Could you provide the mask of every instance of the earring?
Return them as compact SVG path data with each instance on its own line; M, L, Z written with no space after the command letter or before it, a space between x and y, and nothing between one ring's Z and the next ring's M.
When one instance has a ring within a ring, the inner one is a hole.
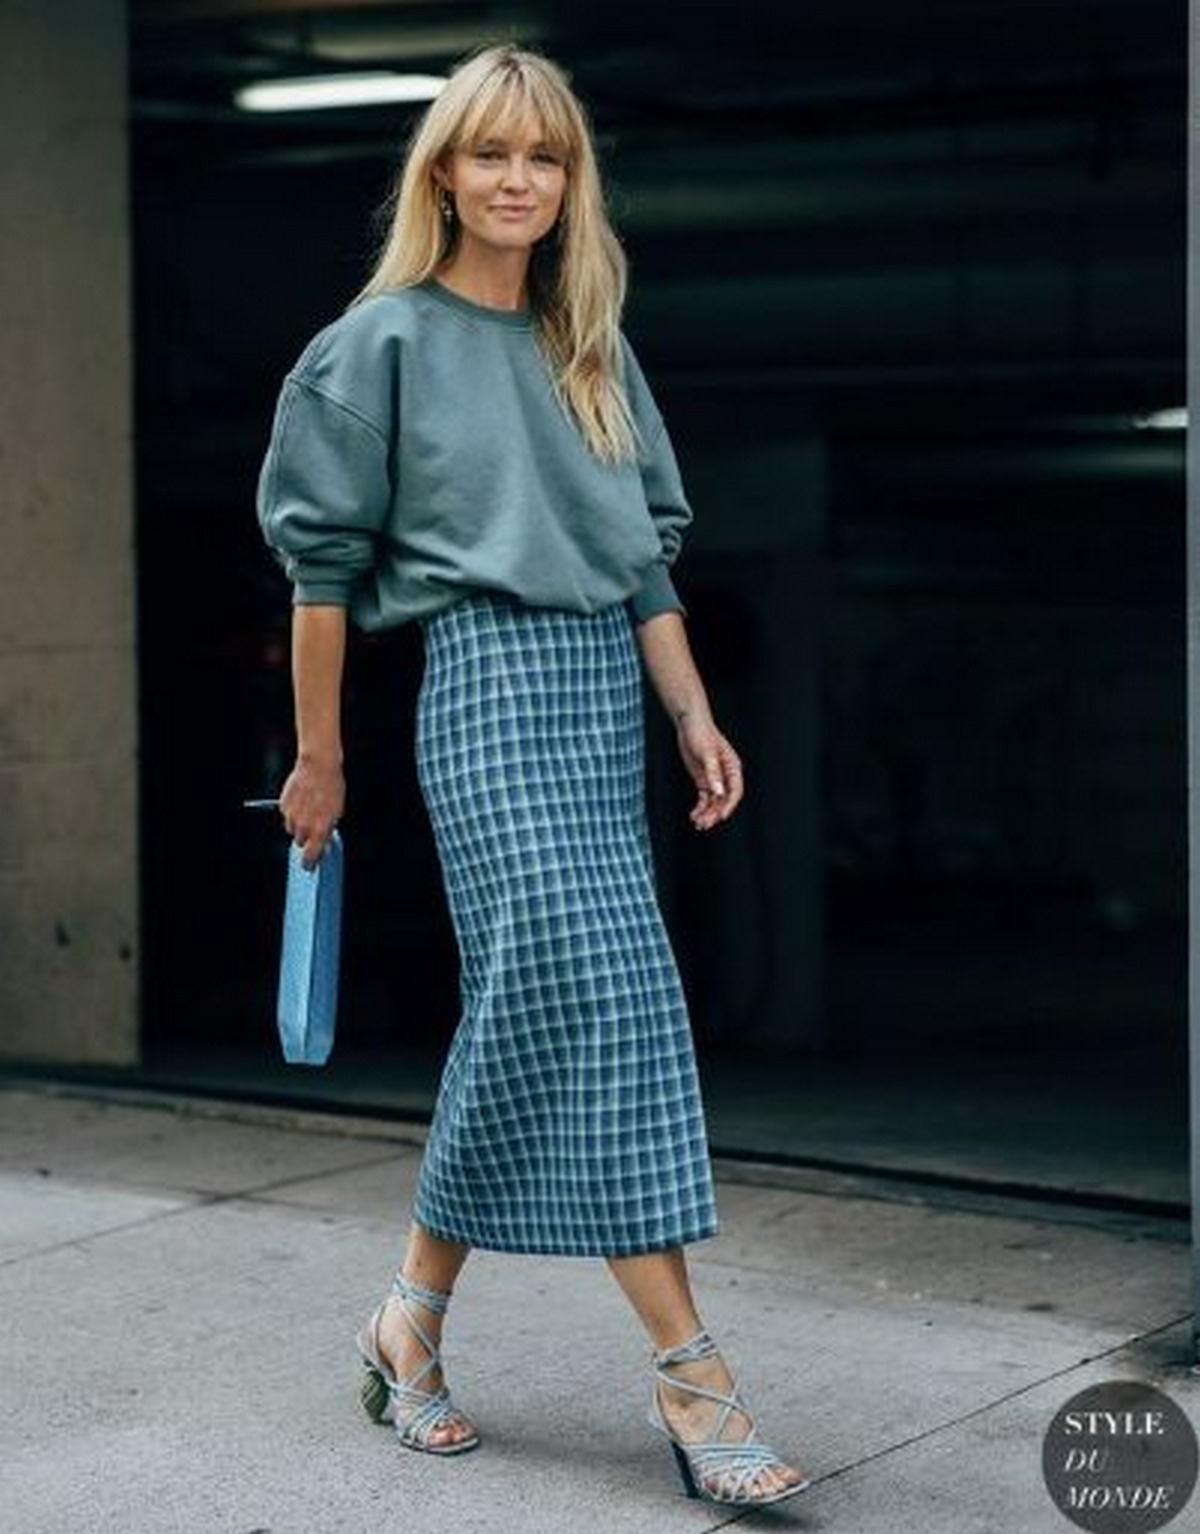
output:
M454 215L453 203L447 191L443 188L438 196L439 205L444 222L448 225L452 223Z

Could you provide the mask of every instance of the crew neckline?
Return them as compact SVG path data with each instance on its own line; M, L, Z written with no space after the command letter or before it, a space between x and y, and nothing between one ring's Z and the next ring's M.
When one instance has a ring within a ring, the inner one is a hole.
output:
M511 310L480 304L451 289L435 277L431 276L418 285L437 300L461 313L488 323L516 329L531 329L532 317L531 310L528 306Z

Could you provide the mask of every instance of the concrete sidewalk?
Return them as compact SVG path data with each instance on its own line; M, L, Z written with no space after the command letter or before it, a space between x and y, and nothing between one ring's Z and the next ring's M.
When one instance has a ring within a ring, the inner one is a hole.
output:
M764 1437L816 1478L811 1490L771 1511L739 1514L685 1498L666 1442L646 1426L649 1346L602 1261L474 1252L459 1281L443 1344L450 1383L485 1438L480 1450L452 1460L407 1452L360 1410L353 1332L381 1295L400 1253L424 1131L398 1123L202 1101L29 1085L0 1091L1 1528L12 1534L326 1534L487 1530L515 1534L585 1527L597 1534L716 1530L730 1525L885 1534L1060 1534L1074 1527L1052 1504L1041 1477L1042 1434L1069 1396L1103 1379L1144 1379L1160 1385L1200 1427L1200 1378L1191 1370L1187 1225L963 1194L800 1170L718 1165L721 1235L689 1250L703 1318L735 1368ZM1200 1494L1171 1530L1200 1524Z

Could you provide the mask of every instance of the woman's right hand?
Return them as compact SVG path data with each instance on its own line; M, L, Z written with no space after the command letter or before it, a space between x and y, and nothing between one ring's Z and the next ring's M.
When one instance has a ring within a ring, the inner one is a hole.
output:
M344 809L345 795L344 777L340 761L300 756L280 791L280 810L286 829L294 842L301 846L304 864L310 868L319 861Z

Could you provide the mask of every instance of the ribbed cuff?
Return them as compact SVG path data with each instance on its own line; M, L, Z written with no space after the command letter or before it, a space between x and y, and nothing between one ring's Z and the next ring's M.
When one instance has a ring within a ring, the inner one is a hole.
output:
M293 605L334 605L348 608L351 604L351 588L347 583L316 578L310 579L297 579L293 586Z
M642 623L663 612L677 611L686 617L687 611L677 593L665 562L661 561L650 566L638 591L628 599L628 607L636 623Z

